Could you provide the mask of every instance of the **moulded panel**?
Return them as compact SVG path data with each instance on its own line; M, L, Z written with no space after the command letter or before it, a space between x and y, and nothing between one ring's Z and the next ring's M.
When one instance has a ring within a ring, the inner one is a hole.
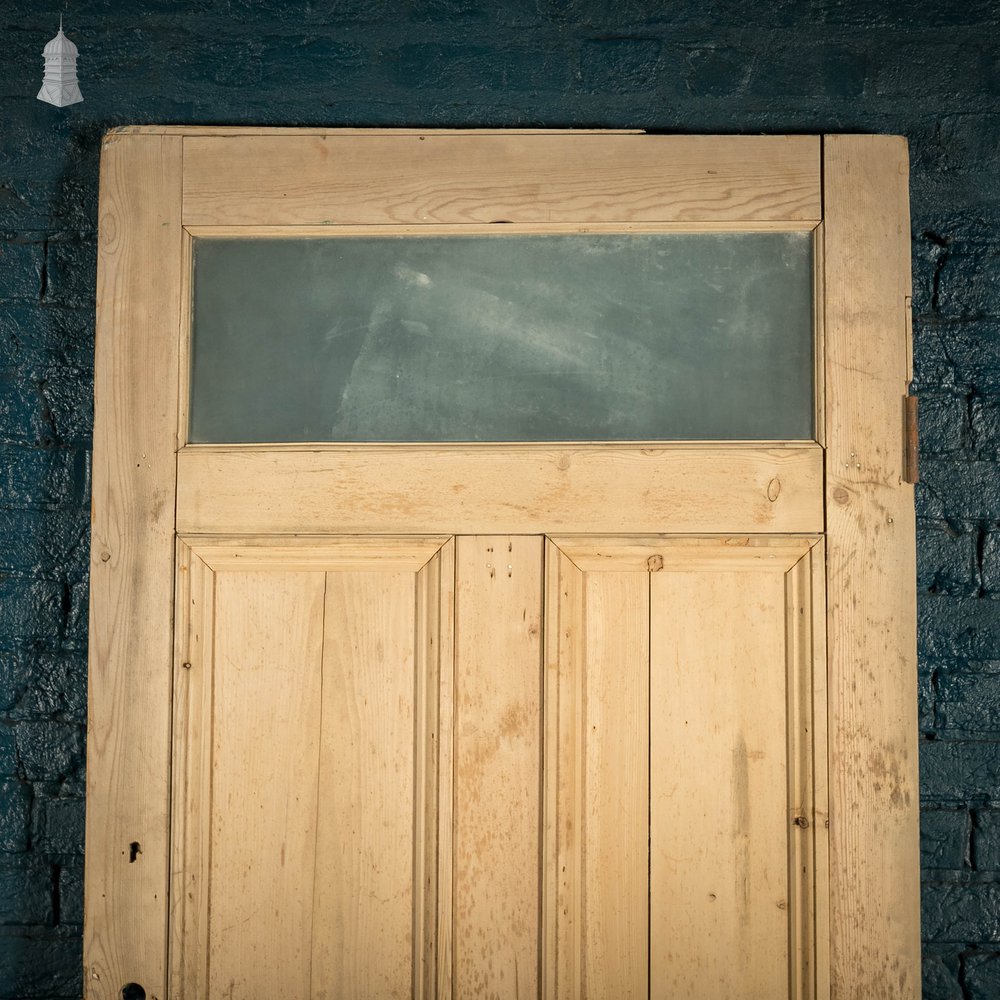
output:
M815 537L593 538L565 536L549 541L546 648L550 674L546 700L545 976L550 994L564 1000L628 997L754 1000L812 1000L829 995L815 958L825 954L825 876L815 868L826 838L816 819L825 815L813 769L824 766L824 746L816 744L812 679L822 625L822 583L811 557Z
M310 999L431 996L436 972L438 772L437 724L443 605L450 608L451 577L441 573L433 541L385 539L382 554L370 539L353 547L347 540L317 540L313 546L207 539L181 548L180 570L183 617L179 625L175 705L172 960L172 995L190 1000L306 998Z

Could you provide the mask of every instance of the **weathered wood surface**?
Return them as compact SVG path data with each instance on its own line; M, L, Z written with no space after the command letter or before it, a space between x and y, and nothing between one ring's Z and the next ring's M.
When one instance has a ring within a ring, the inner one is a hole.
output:
M92 540L90 591L84 963L85 990L89 1000L117 1000L125 983L142 982L149 997L163 998L166 992L170 736L175 464L181 252L181 137L153 135L113 135L102 149L98 270ZM131 843L140 845L131 863Z
M318 448L314 449L189 447L178 454L178 530L184 533L506 533L813 532L822 531L822 450L814 445L769 448L750 445L659 445L647 447L460 447Z
M828 571L827 575L830 721L832 988L836 1000L908 1000L920 994L919 870L915 616L915 524L912 486L904 482L902 417L907 378L906 308L911 285L906 143L896 136L827 136L824 143L826 342Z
M808 136L656 136L589 133L422 134L185 136L185 223L195 225L262 225L480 223L572 223L683 221L819 221L821 211L819 138Z

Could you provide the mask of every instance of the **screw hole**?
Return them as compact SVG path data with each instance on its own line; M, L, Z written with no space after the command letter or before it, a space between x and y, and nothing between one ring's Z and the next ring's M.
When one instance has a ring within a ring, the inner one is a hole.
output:
M121 994L122 1000L146 1000L146 991L142 986L136 983L129 983L122 987Z

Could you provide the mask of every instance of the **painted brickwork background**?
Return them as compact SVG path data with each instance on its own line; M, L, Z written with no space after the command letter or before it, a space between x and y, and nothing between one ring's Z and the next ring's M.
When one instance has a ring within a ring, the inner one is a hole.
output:
M918 490L925 969L926 1000L994 1000L1000 996L1000 282L1000 14L993 0L862 2L858 0L560 0L327 0L130 0L80 0L65 7L67 34L79 45L83 104L60 110L39 102L42 47L58 26L57 6L8 0L0 10L0 1000L80 996L89 471L99 141L106 128L128 123L633 127L686 132L880 132L905 134L911 141L916 376L921 399L923 482Z

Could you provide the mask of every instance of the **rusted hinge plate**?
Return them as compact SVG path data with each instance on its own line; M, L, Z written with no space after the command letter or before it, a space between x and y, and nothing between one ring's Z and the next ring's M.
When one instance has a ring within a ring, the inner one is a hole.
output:
M919 480L918 443L918 397L908 394L904 399L904 451L903 478L906 483L916 484Z

